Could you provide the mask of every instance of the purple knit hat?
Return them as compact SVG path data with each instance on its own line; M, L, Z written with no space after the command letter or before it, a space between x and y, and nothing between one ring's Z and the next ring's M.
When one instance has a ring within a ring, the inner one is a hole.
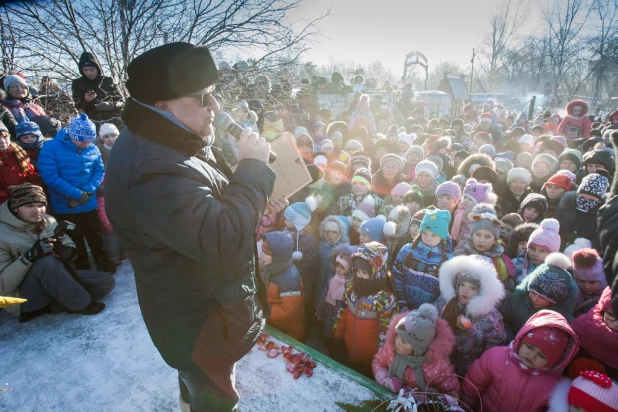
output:
M585 248L575 252L572 257L574 278L589 281L601 281L601 290L607 286L607 283L603 268L603 260L595 249L589 248Z
M466 185L464 189L463 196L468 197L472 199L477 203L487 202L487 200L492 190L492 187L490 183L479 183L475 178L471 178L467 180Z
M460 186L456 183L451 181L445 181L438 186L436 190L436 195L435 193L436 198L441 195L450 195L454 199L456 203L461 202L462 194Z
M551 218L542 220L540 227L532 232L529 238L527 246L529 248L532 246L540 247L549 253L558 252L560 248L561 240L559 233L560 226L558 220Z

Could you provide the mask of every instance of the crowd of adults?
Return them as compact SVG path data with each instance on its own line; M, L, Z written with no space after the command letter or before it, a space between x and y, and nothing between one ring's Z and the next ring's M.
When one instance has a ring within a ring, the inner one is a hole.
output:
M590 115L587 103L576 99L564 107L539 111L533 118L487 100L480 109L470 103L460 113L434 118L414 95L411 84L396 85L356 73L349 85L341 74L304 80L294 96L290 82L251 75L243 61L231 67L225 62L219 65L217 89L200 94L201 106L228 111L235 121L270 141L291 133L312 177L313 182L289 199L289 206L267 210L255 231L258 242L260 296L267 322L301 342L317 328L330 357L373 378L395 393L404 387L451 395L471 406L481 404L489 410L563 410L560 405L577 405L587 411L597 402L618 411L618 389L610 379L618 379L618 299L612 307L612 285L618 269L617 188L612 188L618 139L618 111L602 116ZM84 52L79 62L80 77L72 82L73 101L82 114L64 127L32 100L27 82L18 73L4 76L0 108L0 295L27 300L8 309L24 322L43 314L61 311L91 315L105 309L99 300L115 287L113 274L126 255L107 216L103 191L106 166L111 152L135 150L127 144L113 150L119 131L112 121L125 107L125 99L113 79L105 76L94 54ZM123 115L129 129L160 135L154 128L163 118L182 125L179 114L154 104L160 101L133 79L132 98ZM220 159L196 156L207 163L239 165L236 174L245 176L247 191L262 184L242 167L243 149L225 130L216 130L212 144L222 149ZM355 94L349 109L336 114L317 105L317 93ZM107 210L116 209L116 225L130 225L118 211L131 207L116 189ZM141 268L170 264L152 256L153 262L140 261ZM555 390L563 375L571 378L564 393ZM165 215L155 203L145 209L154 216ZM191 152L188 139L173 150ZM200 203L188 203L180 208L199 210ZM139 124L139 119L154 117L150 125ZM371 99L369 91L383 91Z

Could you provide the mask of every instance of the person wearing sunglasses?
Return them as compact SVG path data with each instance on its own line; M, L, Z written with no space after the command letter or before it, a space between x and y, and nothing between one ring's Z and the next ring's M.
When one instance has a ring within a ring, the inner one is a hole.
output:
M262 310L256 296L255 259L256 245L254 235L274 188L275 174L268 164L270 145L248 129L244 129L238 142L239 162L234 172L227 165L220 149L214 146L213 119L220 106L213 94L219 76L209 50L186 43L171 43L146 51L128 64L126 88L130 94L122 115L125 126L115 142L106 167L105 196L107 216L134 270L140 307L152 341L168 364L178 371L182 411L236 411L239 395L235 388L235 363L247 353L256 341L264 324ZM286 202L276 201L268 205L276 214L285 208Z
M43 108L37 104L32 102L32 98L29 87L23 77L15 74L4 77L3 84L4 91L0 95L0 104L9 110L13 116L15 124L24 122L35 116L45 116L46 114ZM2 114L2 119L5 124L11 131L12 136L14 136L14 125L12 125L10 119L6 118L6 114ZM8 120L8 125L6 120Z

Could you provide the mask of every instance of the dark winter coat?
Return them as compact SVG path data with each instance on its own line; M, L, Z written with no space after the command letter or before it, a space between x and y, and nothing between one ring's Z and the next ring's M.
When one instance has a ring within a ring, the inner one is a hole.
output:
M528 186L523 193L519 200L508 187L508 185L503 185L499 194L498 205L500 209L500 217L510 213L518 213L518 211L522 201L525 199L528 194L532 193L532 191Z
M257 286L254 269L255 243L254 233L274 187L275 174L267 164L253 159L243 159L233 174L223 159L221 151L207 147L203 139L186 131L160 115L130 101L122 115L125 127L116 142L108 163L105 190L108 217L134 269L140 307L151 338L166 362L172 367L186 371L195 370L199 366L236 362L253 346L264 325L255 298Z
M17 122L14 117L11 111L6 107L0 104L0 120L7 128L13 140L16 140L15 129Z
M618 189L618 183L613 186L609 194L610 200L598 211L598 225L599 247L603 257L603 267L607 281L613 291L612 306L614 313L618 313L618 218L618 196L616 196Z
M85 51L80 57L78 66L81 77L72 81L72 97L75 104L76 108L86 113L91 120L98 121L106 120L119 115L124 103L124 99L118 87L112 78L104 76L99 62L95 55ZM89 61L97 65L98 71L98 76L94 79L90 79L84 75L82 71L84 64ZM98 111L96 105L102 102L113 102L115 107L112 111ZM92 90L98 95L95 99L88 103L84 98L88 90Z
M557 219L560 225L561 250L572 244L576 238L585 238L590 240L593 248L599 250L599 234L597 230L597 211L592 211L585 213L577 210L575 203L577 192L567 192L561 199L558 207L553 218Z

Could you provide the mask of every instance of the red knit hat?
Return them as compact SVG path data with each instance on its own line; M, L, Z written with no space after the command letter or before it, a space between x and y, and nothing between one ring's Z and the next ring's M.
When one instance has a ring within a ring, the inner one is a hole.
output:
M587 411L604 412L614 412L618 411L618 387L610 378L605 375L595 371L584 371L573 381L568 394L568 403L579 407Z
M573 263L573 274L574 278L589 281L599 281L601 284L601 290L608 286L603 268L603 260L595 249L589 248L585 248L575 252L572 257Z
M548 184L553 184L562 188L566 191L570 191L572 186L572 182L571 178L567 175L563 174L556 174L552 176L548 179L548 181L543 185L545 186Z
M544 353L548 361L547 368L550 368L556 365L565 351L569 342L569 335L565 332L557 328L549 326L542 326L532 330L524 335L520 341L520 345L526 343L536 346Z

